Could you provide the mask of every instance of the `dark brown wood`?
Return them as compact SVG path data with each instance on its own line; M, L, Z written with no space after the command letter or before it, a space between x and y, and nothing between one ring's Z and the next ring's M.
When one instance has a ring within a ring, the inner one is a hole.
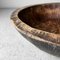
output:
M25 9L20 12L19 13L18 15L21 20L32 27L34 27L34 28L46 31L53 33L60 34L60 8L59 4L45 4L47 5L43 5L33 6Z
M20 8L16 10L12 13L11 18L14 23L15 26L19 32L20 32L27 37L31 39L32 39L32 41L40 42L41 45L42 43L42 48L44 46L49 49L52 49L49 51L53 51L55 53L56 50L58 53L56 53L60 55L60 3L51 3L49 4L43 4L31 6L22 8Z

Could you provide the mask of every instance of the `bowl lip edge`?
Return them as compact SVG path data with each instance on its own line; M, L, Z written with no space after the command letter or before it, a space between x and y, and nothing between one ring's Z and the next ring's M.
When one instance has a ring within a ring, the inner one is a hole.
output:
M13 22L16 28L17 28L17 30L21 31L21 29L17 27L16 24L14 23L14 18L17 18L17 20L20 20L22 23L25 24L25 26L27 26L27 24L21 21L21 19L18 18L18 14L22 10L26 8L27 8L33 5L27 6L26 7L19 8L15 10L14 12L12 13L11 17L10 17ZM29 26L27 27L32 28L34 30L34 29L40 32L42 32L42 33L44 32L45 34L49 34L50 35L50 34L58 37L58 36L60 37L59 34L54 34L54 33L46 32L47 31L39 30L39 29L36 29ZM48 42L49 44L53 44L57 46L60 46L60 44L56 44L56 43L51 42L44 39L44 41L43 42ZM24 34L23 32L26 32L26 31L21 32ZM33 38L31 36L28 37ZM25 33L27 36L28 34ZM29 35L32 33L29 33ZM33 33L32 36L34 36ZM34 39L36 39L35 37ZM40 39L37 39L40 40ZM55 3L54 3L55 4ZM35 5L36 5L36 4ZM34 5L33 6L34 6ZM36 37L36 36L35 36ZM52 36L51 36L52 37ZM39 37L40 38L40 37ZM42 38L41 38L42 39Z

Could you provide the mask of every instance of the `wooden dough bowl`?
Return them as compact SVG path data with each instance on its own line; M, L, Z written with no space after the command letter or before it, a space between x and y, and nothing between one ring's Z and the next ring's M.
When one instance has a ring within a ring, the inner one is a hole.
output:
M30 38L32 42L33 41L38 42L36 45L39 43L41 44L39 45L47 49L48 50L49 50L53 53L55 54L57 51L57 54L60 54L60 3L46 3L48 4L43 4L30 6L17 9L12 13L11 18L18 31L24 35L26 37Z

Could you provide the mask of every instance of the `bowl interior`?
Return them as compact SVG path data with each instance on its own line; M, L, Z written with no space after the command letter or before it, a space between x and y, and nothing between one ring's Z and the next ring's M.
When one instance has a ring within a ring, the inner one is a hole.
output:
M41 4L43 5L38 5L29 7L22 10L18 13L18 17L25 23L34 28L42 30L53 33L60 34L60 4Z

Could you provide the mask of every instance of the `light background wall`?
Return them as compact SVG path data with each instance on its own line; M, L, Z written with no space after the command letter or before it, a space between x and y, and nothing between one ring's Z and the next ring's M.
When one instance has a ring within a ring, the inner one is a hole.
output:
M18 7L16 8L20 7L33 4L38 4L42 3L46 3L50 2L48 3L55 2L60 2L60 0L0 0L0 8L14 8Z

